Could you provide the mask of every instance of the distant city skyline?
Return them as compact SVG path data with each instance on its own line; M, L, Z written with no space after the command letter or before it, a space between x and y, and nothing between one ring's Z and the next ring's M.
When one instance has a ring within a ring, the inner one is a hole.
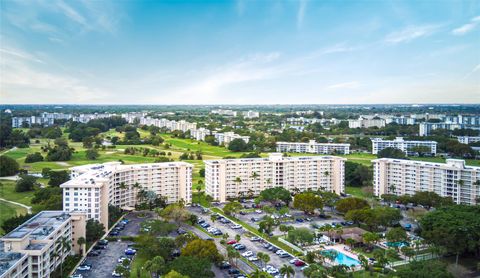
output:
M307 104L480 103L480 1L474 1L256 1L2 1L0 12L0 104L244 104Z

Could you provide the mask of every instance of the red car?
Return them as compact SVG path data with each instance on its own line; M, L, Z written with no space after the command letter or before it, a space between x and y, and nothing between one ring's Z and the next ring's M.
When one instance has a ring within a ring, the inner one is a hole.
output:
M296 261L295 261L294 265L298 267L306 265L304 264L306 263L300 260L298 260Z
M235 240L231 240L226 243L229 245L235 244L238 242Z

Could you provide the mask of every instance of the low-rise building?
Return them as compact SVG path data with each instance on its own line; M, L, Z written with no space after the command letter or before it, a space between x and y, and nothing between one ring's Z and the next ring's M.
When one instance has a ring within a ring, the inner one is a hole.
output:
M67 211L84 211L87 215L87 219L96 219L108 228L108 206L113 205L125 209L130 209L142 201L141 199L145 192L151 192L157 196L165 197L167 203L174 203L182 200L186 203L191 203L192 173L193 167L190 163L180 162L154 163L125 165L118 162L86 165L71 168L71 179L60 186L63 188L63 208Z
M243 136L236 134L233 132L225 132L223 133L215 133L214 135L217 142L221 145L227 145L232 141L236 139L240 139L248 143L250 138L249 136Z
M464 160L451 159L447 159L445 163L439 163L397 159L381 158L372 161L374 169L374 194L379 197L384 194L405 195L413 195L417 192L425 191L434 192L439 195L445 197L451 197L454 202L458 204L465 204L474 205L479 203L480 199L480 167L466 166Z
M42 211L12 231L0 238L0 278L11 278L16 277L20 278L29 277L48 278L53 271L63 262L68 255L75 254L80 254L85 252L86 245L80 247L77 240L81 237L86 238L86 217L85 213L76 211L69 212L59 211ZM67 250L63 243L69 244L71 248Z
M308 143L300 142L276 142L277 147L277 151L282 153L286 152L303 153L326 154L350 154L350 144L338 143L318 143L311 139Z
M392 140L385 140L381 138L371 138L372 144L372 154L377 154L382 150L386 148L394 148L402 150L405 154L410 155L415 155L417 152L416 147L424 147L429 150L427 153L432 156L436 156L437 145L437 141L427 141L409 140L405 140L401 137L397 137L396 139Z
M205 128L200 128L198 129L194 129L190 130L191 139L192 138L196 140L203 141L204 141L206 136L207 136L211 135L211 131Z
M243 111L242 113L243 117L247 119L258 118L260 117L260 113L258 111L254 111L248 110L250 111Z
M330 156L288 157L283 157L281 153L271 153L268 158L229 159L204 161L205 165L205 175L206 193L221 202L241 196L258 196L264 189L276 187L283 187L290 191L323 190L334 192L338 194L344 193L344 166L345 158Z
M377 128L385 127L386 123L387 122L383 119L377 118L368 119L362 118L360 118L356 120L348 120L349 128L364 128L379 127Z
M462 143L463 144L468 144L466 145L473 143L480 142L480 136L458 136L457 138L458 142Z

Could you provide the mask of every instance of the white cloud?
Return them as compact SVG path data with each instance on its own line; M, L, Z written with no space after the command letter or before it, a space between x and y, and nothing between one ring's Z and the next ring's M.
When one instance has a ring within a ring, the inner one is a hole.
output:
M480 16L478 16L473 18L472 18L469 23L467 23L459 27L452 30L452 34L457 36L461 36L466 34L472 31L477 28L477 27L480 23Z
M391 44L406 43L416 39L428 36L432 34L438 30L439 26L437 25L425 25L423 26L411 26L407 27L402 30L390 33L385 37L385 42Z
M333 84L327 87L327 89L355 89L359 87L360 85L361 84L357 81L350 81L352 82L348 82Z
M298 0L299 3L297 15L297 27L300 28L301 28L303 24L308 1L306 0Z

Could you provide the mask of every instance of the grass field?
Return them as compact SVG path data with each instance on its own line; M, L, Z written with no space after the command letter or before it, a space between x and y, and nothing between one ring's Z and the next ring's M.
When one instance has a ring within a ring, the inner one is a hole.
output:
M12 216L25 214L28 212L25 208L5 202L0 200L0 226L7 219L11 218ZM0 235L4 235L4 231L0 228Z
M0 198L20 203L29 206L31 205L31 200L33 196L34 191L24 192L15 192L15 183L14 181L6 180L0 180L0 182L2 185L0 188Z

